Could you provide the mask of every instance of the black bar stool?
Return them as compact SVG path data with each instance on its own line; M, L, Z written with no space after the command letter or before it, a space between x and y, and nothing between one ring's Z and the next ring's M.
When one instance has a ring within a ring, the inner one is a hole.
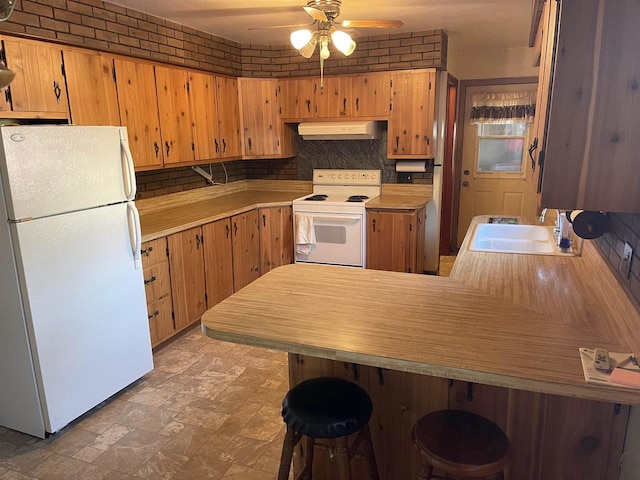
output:
M440 410L425 415L415 423L412 434L413 445L421 455L422 463L417 480L432 480L434 467L440 469L449 474L466 478L489 478L497 480L504 480L503 471L507 464L510 446L508 438L498 426L484 417L468 412L457 410Z
M287 427L279 469L278 480L288 480L290 468L294 448L304 435L306 438L306 454L304 467L295 480L312 479L313 450L316 438L331 439L337 454L337 466L340 480L351 480L350 459L359 451L363 454L372 480L379 479L368 423L372 412L372 402L367 393L356 384L339 378L321 377L303 381L288 392L283 401L282 415ZM359 432L351 446L348 445L347 436Z

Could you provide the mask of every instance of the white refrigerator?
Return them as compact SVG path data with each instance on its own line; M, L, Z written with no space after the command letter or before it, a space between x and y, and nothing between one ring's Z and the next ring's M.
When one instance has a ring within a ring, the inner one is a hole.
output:
M141 233L138 213L133 202L136 190L134 169L125 127L43 126L0 127L0 303L0 425L39 437L55 432L150 371L153 365L140 254Z

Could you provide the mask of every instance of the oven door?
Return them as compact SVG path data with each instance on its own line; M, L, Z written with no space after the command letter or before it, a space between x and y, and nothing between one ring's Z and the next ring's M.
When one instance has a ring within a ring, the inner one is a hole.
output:
M296 212L300 214L312 216L316 239L316 244L311 246L309 254L299 253L296 244L295 255L295 263L313 263L350 266L364 268L364 227L363 214L318 213ZM294 232L294 239L298 239L297 232Z

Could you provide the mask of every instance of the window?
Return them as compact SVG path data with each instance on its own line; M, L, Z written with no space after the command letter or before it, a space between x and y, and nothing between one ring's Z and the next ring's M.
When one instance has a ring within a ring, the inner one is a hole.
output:
M478 123L478 136L476 173L493 172L524 173L524 149L527 127L527 123L496 124Z

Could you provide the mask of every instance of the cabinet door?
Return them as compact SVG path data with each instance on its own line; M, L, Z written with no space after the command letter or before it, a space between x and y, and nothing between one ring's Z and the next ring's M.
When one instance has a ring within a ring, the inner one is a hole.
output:
M432 141L434 121L435 95L435 71L426 71L400 72L391 74L392 88L392 108L388 128L388 158L432 157Z
M4 109L19 112L39 112L55 114L63 114L61 118L66 118L68 110L66 87L63 73L61 49L54 45L22 39L4 37L3 41L7 66L16 73L15 78L9 87L11 102L11 109L5 104Z
M369 74L367 75L356 75L351 78L351 86L352 92L351 96L352 104L351 111L353 117L388 117L391 109L391 85L390 74Z
M417 212L416 217L416 258L415 273L423 273L424 269L425 241L426 206Z
M163 160L156 93L154 88L155 80L153 65L145 63L124 60L117 58L115 62L118 99L122 125L127 127L130 146L136 169L153 169L161 167Z
M202 229L205 242L204 252L205 272L207 299L207 308L210 308L234 293L233 276L233 260L232 253L231 220L227 218L203 225Z
M113 58L96 52L73 50L63 50L63 54L69 101L71 122L77 125L120 125L120 119L116 86Z
M260 234L260 262L262 275L274 268L283 265L293 263L293 238L292 207L274 207L272 208L263 208L258 211Z
M416 273L416 258L417 254L416 235L417 228L416 212L399 212L376 210L367 210L367 268L412 273Z
M328 118L347 117L352 115L351 104L351 77L347 76L341 76L339 77L330 77L324 78L324 87L321 87L319 79L314 80L315 84L315 95L317 115L318 118Z
M233 267L234 291L238 291L245 286L260 276L260 251L258 223L256 209L242 214L236 215L231 218L232 228L233 250Z
M152 347L154 347L171 337L175 332L174 322L172 316L172 305L170 296L166 296L147 304L149 325L151 342Z
M302 119L315 118L315 105L314 96L315 82L313 78L292 79L280 80L281 103L282 111L282 117L286 119Z
M221 148L219 136L218 120L216 100L215 81L215 77L211 75L194 72L189 72L189 95L191 110L191 117L196 161L203 160L209 160L219 158L221 154Z
M164 164L172 164L184 162L188 163L194 161L194 155L191 128L191 117L189 103L189 96L187 88L187 70L155 66L155 72L156 84L161 133L163 144Z
M277 156L280 151L280 141L279 134L281 127L279 126L280 118L278 107L278 98L277 94L278 86L277 80L267 79L256 79L240 78L238 82L240 94L242 124L243 130L243 155L251 157L256 156Z
M205 290L205 281L202 238L202 232L199 226L167 237L168 241L172 296L176 330L180 330L200 319L206 309Z
M222 158L238 157L242 156L241 128L240 123L240 109L238 95L238 83L235 78L223 77L216 77L216 87L217 93L216 97L219 127L219 137Z

